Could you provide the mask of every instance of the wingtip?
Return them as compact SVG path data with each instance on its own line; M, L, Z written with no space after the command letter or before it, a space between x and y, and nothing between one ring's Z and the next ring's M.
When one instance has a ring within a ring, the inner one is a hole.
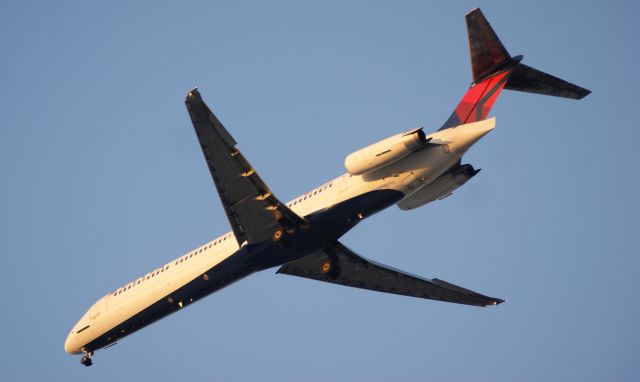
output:
M482 14L481 8L477 7L468 12L465 16L466 17L479 13Z
M484 304L479 306L485 307L496 306L497 306L507 301L502 299L496 298L490 298L490 301L489 301Z
M507 301L508 300L498 299L497 298L495 299L494 300L491 305L498 305L503 303Z
M581 100L582 99L592 93L591 92L591 91L583 88L583 91L578 95L577 100Z
M189 91L186 96L186 98L187 100L192 99L196 99L201 98L199 91L197 87L195 87Z

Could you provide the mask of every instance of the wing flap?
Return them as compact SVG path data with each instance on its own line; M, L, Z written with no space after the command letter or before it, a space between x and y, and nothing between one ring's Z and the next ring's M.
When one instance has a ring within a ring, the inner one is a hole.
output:
M366 259L356 254L337 241L332 247L328 247L304 258L287 264L281 267L277 273L286 274L301 277L347 286L375 291L462 304L479 306L496 305L505 301L497 298L488 297L472 291L438 279L428 280Z

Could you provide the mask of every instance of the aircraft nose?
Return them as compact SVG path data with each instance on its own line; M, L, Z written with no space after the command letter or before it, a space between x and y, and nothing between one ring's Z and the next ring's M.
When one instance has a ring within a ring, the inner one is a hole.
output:
M65 341L64 348L65 352L69 354L77 354L81 353L80 349L80 345L79 345L77 340L77 336L75 333L71 332L67 337Z
M495 118L485 120L456 127L457 132L454 144L456 151L461 154L468 150L475 143L495 127Z

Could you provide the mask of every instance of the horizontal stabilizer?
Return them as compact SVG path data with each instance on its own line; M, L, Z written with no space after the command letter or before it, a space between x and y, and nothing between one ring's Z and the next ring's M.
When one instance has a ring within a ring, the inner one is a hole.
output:
M506 89L567 98L576 99L581 99L591 93L591 91L553 76L523 64L518 63L514 68L505 87Z

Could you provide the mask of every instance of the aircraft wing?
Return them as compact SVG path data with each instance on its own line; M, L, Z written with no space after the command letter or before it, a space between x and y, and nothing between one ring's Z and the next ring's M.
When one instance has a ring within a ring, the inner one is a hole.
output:
M250 164L236 147L237 143L204 102L198 90L194 89L188 93L185 102L201 147L225 211L239 245L246 243L256 243L272 238L278 239L284 231L302 226L307 224L306 220L300 217L279 201Z
M462 304L479 306L496 305L504 302L504 300L485 296L469 290L438 279L426 279L406 273L361 257L337 241L333 246L329 247L303 258L284 265L277 272L336 284L382 292Z

